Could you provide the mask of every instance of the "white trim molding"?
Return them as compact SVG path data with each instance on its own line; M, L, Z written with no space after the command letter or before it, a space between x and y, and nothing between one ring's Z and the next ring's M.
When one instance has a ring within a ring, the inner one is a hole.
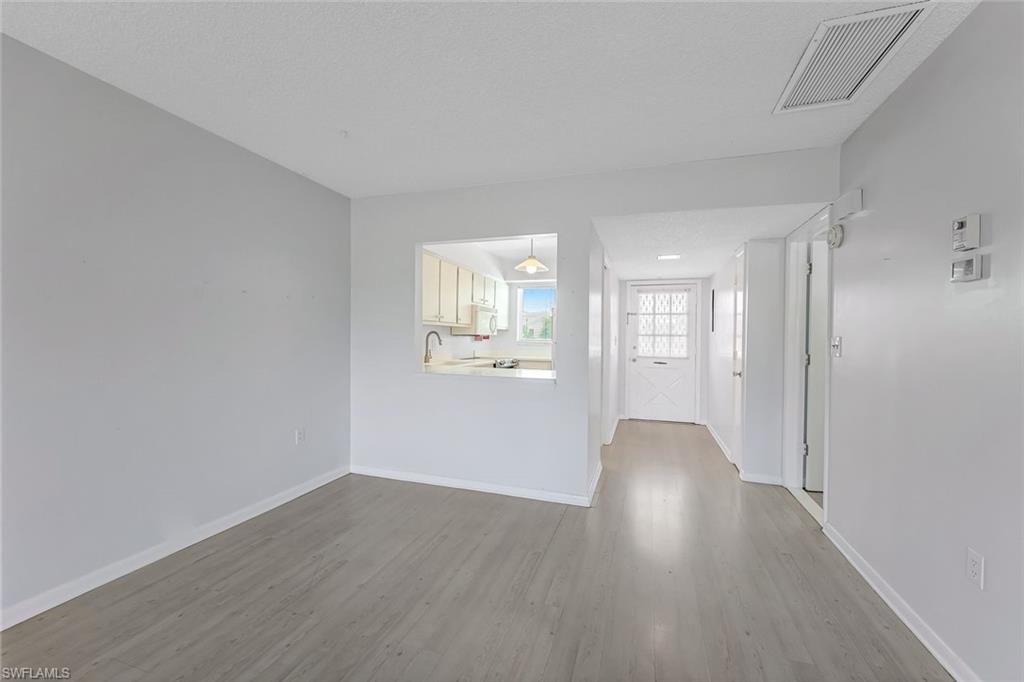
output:
M803 488L786 486L794 497L815 520L819 526L823 526L824 520L823 509L816 502Z
M356 474L402 481L495 494L586 507L590 507L590 498L586 495L580 495L536 489L519 488L484 482L442 477L412 472L389 470L352 464L351 473Z
M603 463L599 460L597 469L593 478L588 488L588 506L592 506L594 497L602 475L603 473Z
M731 463L733 462L731 453L729 449L711 424L706 424L706 427L727 460Z
M954 652L924 620L868 562L831 524L826 523L823 527L823 532L836 547L863 577L874 590L950 674L957 682L980 682L980 678L967 664L963 659Z
M777 485L782 485L782 480L781 476L776 476L760 474L750 473L739 470L739 476L740 480L750 483Z
M178 536L137 553L99 568L87 574L17 603L3 610L1 626L5 629L24 621L105 584L262 514L297 498L348 474L348 467L340 467L278 493L272 496L190 530Z
M609 434L605 437L603 445L610 445L613 441L619 425L620 418L616 417Z

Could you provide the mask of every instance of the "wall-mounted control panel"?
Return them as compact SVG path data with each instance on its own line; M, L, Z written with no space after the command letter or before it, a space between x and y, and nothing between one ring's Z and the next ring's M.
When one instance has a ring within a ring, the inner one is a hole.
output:
M953 260L951 267L950 282L958 282L973 281L981 278L982 260L980 254Z
M971 214L953 221L952 226L952 250L956 252L969 251L980 247L980 214Z

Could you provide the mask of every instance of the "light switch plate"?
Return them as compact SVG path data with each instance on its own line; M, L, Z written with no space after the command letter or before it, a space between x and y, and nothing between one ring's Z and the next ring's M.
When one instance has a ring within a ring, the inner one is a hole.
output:
M842 357L842 336L833 336L830 345L833 358L838 358Z

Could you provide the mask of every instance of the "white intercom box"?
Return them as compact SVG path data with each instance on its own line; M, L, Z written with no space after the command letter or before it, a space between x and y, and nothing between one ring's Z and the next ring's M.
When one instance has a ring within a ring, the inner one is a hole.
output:
M980 214L971 214L953 221L952 228L952 247L953 251L966 251L975 249L980 247Z

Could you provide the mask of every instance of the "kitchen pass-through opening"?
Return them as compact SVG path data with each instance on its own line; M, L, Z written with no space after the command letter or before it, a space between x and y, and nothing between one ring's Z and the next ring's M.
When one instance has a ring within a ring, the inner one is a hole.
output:
M420 268L417 297L417 361L424 373L435 374L550 380L555 378L555 349L557 341L557 234L538 234L510 237L423 243L417 255Z

